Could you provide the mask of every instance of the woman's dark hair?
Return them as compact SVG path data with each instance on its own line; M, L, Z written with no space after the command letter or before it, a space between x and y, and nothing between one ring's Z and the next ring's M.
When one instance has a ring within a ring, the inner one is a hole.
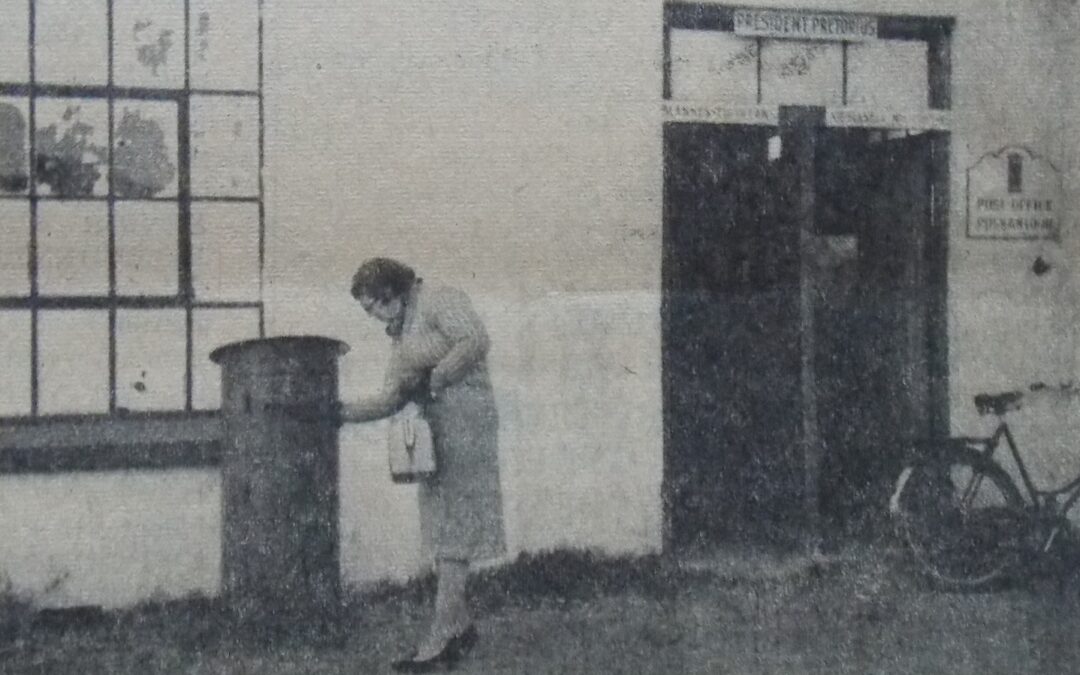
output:
M359 267L352 280L351 295L358 300L362 296L367 296L378 300L385 301L405 295L409 292L417 278L413 269L404 264L390 258L373 258L366 261Z

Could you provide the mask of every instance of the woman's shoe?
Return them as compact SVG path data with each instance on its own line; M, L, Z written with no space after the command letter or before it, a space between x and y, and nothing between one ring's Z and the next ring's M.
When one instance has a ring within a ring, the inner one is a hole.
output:
M467 628L450 640L453 644L458 658L464 657L469 653L479 640L479 633L474 624L470 624Z
M393 662L391 666L394 671L402 673L431 673L450 670L454 665L447 657L447 650L445 647L441 652L430 658L426 659L416 659L415 656Z
M412 657L396 661L391 664L392 669L396 672L403 673L431 673L450 670L453 666L442 658L443 652L431 658L423 660L419 660Z
M479 634L474 624L470 624L465 630L449 639L441 651L430 658L421 660L414 657L397 661L392 664L392 668L397 672L408 673L430 673L451 670L475 645L479 639Z

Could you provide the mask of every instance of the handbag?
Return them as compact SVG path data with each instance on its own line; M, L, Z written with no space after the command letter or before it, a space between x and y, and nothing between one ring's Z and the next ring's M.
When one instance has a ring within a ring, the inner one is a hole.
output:
M394 483L414 483L425 479L434 475L437 467L431 430L429 425L422 415L420 406L415 403L410 403L390 419L388 441L390 474Z

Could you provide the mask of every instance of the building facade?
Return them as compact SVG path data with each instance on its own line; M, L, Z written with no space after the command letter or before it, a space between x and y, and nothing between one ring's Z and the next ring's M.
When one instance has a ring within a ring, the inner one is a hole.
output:
M1072 2L870 1L719 3L484 3L461 7L376 2L361 14L343 2L264 3L220 20L177 6L159 17L135 2L84 2L93 58L58 60L37 47L75 28L51 28L48 1L13 2L27 21L6 23L0 65L3 90L4 268L4 282L4 363L26 363L27 381L3 392L5 473L0 484L0 571L44 602L122 604L158 594L215 593L220 582L220 480L213 465L213 369L199 370L210 343L251 334L320 333L349 342L340 393L347 398L379 385L387 344L348 296L348 280L361 258L384 253L411 262L424 276L460 285L475 298L493 338L492 367L502 416L501 452L509 540L514 551L580 545L621 553L806 528L849 528L867 476L889 468L895 440L911 434L981 432L971 395L1074 378L1077 162L1080 128L1075 120L1078 9ZM342 429L342 566L350 583L413 573L421 563L414 494L388 480L380 426ZM1054 482L1080 465L1065 437L1064 404L1027 408L1016 423L1040 457L1041 479ZM62 156L65 134L89 143L76 164L105 167L87 193L64 199L42 158L49 143ZM126 172L119 138L149 127L154 114L165 146L160 164ZM198 328L209 311L253 312L248 327ZM104 271L48 248L74 242L104 261ZM224 54L202 63L217 30L235 31ZM89 370L70 370L49 350L73 347ZM50 222L77 223L78 238L50 234ZM808 503L822 503L820 522L799 521ZM140 334L134 312L163 312ZM180 61L158 59L163 31ZM54 220L49 210L72 208L75 201L90 207ZM125 240L125 209L143 229ZM239 64L237 73L213 71L213 63Z

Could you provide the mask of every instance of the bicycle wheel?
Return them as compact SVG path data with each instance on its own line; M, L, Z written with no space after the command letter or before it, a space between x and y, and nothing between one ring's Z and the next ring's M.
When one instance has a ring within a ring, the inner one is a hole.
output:
M900 535L924 572L939 586L953 590L982 588L1005 578L1021 560L1029 524L1024 501L1014 482L999 465L968 448L949 448L938 457L908 466L898 480L890 506Z

